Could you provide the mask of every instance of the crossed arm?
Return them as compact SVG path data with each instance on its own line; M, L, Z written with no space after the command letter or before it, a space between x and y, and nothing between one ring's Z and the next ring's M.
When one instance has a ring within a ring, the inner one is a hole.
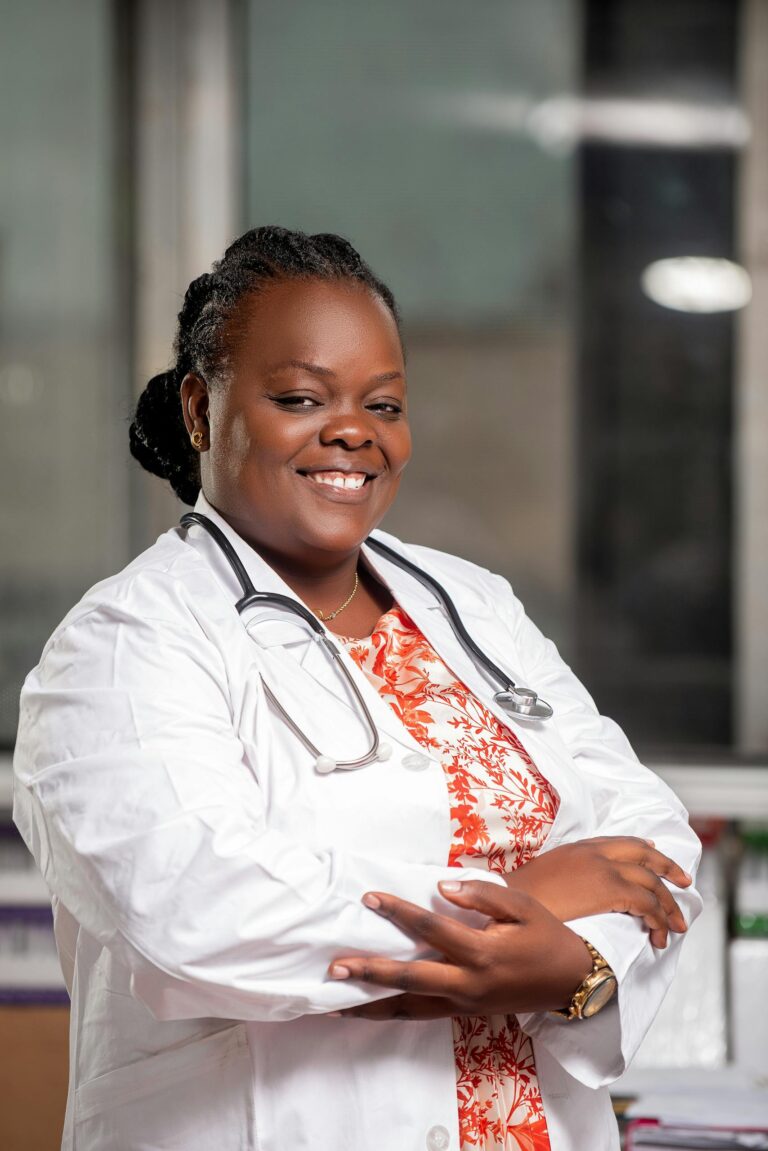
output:
M362 901L374 912L391 920L410 935L426 942L439 954L439 959L401 962L381 957L338 957L329 968L330 978L359 980L402 991L400 995L349 1009L339 1014L375 1019L432 1019L444 1016L522 1013L557 1009L566 1005L575 989L591 969L592 961L582 939L565 925L566 921L607 912L623 912L643 920L655 948L666 948L670 931L682 933L687 927L683 914L662 878L681 889L691 885L691 876L655 848L651 840L606 836L562 845L530 861L506 877L507 888L474 881L440 883L442 895L459 907L475 910L489 917L484 927L477 929L382 892L368 892Z

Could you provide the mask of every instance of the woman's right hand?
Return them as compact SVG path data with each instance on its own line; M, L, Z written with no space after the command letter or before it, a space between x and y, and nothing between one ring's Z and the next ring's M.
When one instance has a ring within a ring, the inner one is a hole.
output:
M682 868L655 848L652 841L639 838L605 836L564 844L533 858L505 877L510 889L532 896L562 921L609 912L624 912L641 918L650 931L650 942L657 948L666 948L669 930L683 933L687 928L682 912L661 877L682 889L691 885L692 879Z

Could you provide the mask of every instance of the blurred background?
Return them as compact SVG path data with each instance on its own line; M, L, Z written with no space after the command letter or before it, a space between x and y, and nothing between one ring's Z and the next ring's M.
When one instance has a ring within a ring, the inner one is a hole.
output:
M47 909L9 822L10 768L20 686L55 624L90 584L123 566L185 510L160 481L141 472L128 453L127 429L135 399L149 377L169 365L175 320L186 286L245 228L266 223L346 235L394 292L404 316L415 455L387 527L402 537L455 551L504 574L606 711L624 726L637 749L675 787L706 837L707 911L688 949L689 974L640 1063L718 1069L738 1063L768 1069L768 850L762 824L768 817L768 0L397 0L362 4L355 0L0 0L0 753L0 999L0 1056L21 1100L23 1068L48 1052L52 1118L18 1107L2 1146L52 1148L66 1058L60 1001Z

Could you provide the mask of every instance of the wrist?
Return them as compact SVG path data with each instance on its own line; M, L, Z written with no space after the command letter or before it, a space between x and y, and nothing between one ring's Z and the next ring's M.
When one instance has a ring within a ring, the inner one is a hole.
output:
M537 898L535 887L532 883L528 882L527 878L524 873L524 865L522 865L513 871L504 874L504 879L509 890L531 896Z
M561 981L562 987L558 988L559 994L559 1001L553 1010L567 1010L575 993L582 985L593 969L593 958L584 940L568 927L564 928L562 948L563 972Z
M593 969L593 960L583 939L569 928L562 925L557 937L557 945L550 950L551 960L547 963L546 978L546 997L540 1008L554 1012L568 1009L573 997Z
M587 941L579 936L591 960L591 969L576 988L566 1006L555 1009L553 1013L570 1021L590 1018L601 1011L615 996L618 986L615 974L606 959Z

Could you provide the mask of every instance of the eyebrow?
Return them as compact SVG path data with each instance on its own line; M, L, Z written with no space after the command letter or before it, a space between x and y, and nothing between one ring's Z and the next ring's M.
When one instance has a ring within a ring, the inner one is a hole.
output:
M299 369L322 378L335 379L337 374L331 369L299 359L289 359L273 366L270 370L270 375L289 368ZM403 373L397 370L378 374L371 377L369 382L383 382L404 379Z

